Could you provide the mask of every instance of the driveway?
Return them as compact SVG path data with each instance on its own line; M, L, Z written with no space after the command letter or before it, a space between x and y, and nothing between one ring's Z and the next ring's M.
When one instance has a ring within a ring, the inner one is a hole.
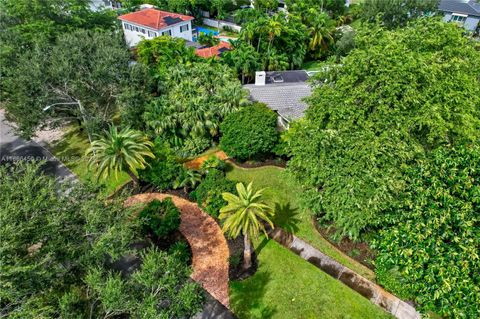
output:
M28 141L20 137L14 132L13 125L5 119L5 111L0 108L0 165L7 163L11 163L19 161L45 161L45 163L42 167L42 171L46 174L57 178L59 182L72 181L76 180L76 176L62 163L56 158L44 147L33 141Z

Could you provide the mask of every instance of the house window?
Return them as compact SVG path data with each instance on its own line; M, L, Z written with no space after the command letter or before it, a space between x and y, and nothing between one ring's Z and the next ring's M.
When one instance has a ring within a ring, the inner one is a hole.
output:
M188 31L189 29L189 25L188 24L180 26L180 32Z
M157 33L156 32L148 31L148 36L151 37L156 37L157 35Z
M139 32L139 28L135 26L135 31L138 32Z
M124 29L128 30L129 29L129 25L126 23L124 23Z
M160 34L165 35L171 36L172 35L171 30L166 30L168 31L164 31Z
M467 16L465 15L456 14L452 14L452 16L451 21L454 22L458 23L463 25L465 22L467 18Z
M146 30L142 28L140 29L143 34L147 33L146 32Z

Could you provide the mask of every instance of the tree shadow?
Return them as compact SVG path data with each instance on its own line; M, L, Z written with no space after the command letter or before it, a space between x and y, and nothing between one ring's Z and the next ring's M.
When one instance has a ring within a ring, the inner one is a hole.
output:
M262 300L266 292L268 284L271 279L271 274L264 271L257 271L254 276L242 281L232 282L230 292L230 303L236 314L240 317L256 319L267 319L272 317L277 312L276 308L270 305L266 305L263 300Z
M298 213L298 208L293 208L289 202L285 204L281 204L277 202L274 205L274 210L275 214L273 220L272 220L275 225L280 227L286 231L292 233L296 233L299 229L298 224L302 221L298 217L299 211Z

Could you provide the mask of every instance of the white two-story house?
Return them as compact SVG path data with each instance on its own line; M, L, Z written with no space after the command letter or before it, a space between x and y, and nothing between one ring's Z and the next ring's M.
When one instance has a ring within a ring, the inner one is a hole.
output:
M126 42L131 47L135 47L142 39L151 39L159 36L166 35L174 37L182 38L188 41L193 41L191 20L195 19L190 16L163 11L152 8L147 8L138 11L119 16L118 19L122 21L122 26Z

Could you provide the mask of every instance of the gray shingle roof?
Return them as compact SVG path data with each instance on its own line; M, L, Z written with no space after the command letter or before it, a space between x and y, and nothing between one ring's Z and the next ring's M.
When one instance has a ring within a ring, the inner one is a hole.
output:
M449 12L458 13L476 16L480 16L480 4L475 2L475 0L468 0L470 1L462 0L442 0L439 5L439 10L445 12Z
M275 111L286 120L289 121L301 118L308 107L303 99L311 95L311 88L306 82L299 82L296 83L266 84L268 85L260 86L251 84L243 86L250 91L251 98L252 100L264 103L271 109Z

